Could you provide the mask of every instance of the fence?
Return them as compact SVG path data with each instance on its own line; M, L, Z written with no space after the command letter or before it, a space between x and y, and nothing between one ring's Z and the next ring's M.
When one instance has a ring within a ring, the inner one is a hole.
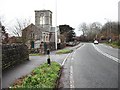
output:
M20 62L25 60L29 60L29 54L28 49L26 45L20 44L9 45L3 44L2 47L2 70L3 70L17 63L21 63Z

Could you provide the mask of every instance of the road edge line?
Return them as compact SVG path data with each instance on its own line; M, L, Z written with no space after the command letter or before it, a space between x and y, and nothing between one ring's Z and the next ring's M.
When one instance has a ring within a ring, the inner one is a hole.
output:
M64 66L65 63L67 59L71 53L69 53L65 58L63 61L61 65Z
M61 66L65 66L64 65L67 59L70 55L71 54L76 51L73 50L73 52L69 53L65 58L61 65ZM80 48L84 46L84 44L82 44L82 45L77 48L77 49Z
M100 53L105 56L117 62L119 62L119 59L115 57L104 52L103 52L99 49L93 44L92 44L95 49Z
M70 88L74 88L74 84L73 75L73 68L74 67L70 66Z

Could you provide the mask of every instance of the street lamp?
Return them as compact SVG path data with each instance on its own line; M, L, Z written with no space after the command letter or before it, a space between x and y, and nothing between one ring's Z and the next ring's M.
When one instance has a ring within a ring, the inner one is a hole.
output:
M55 5L56 10L55 21L55 48L57 51L57 0L56 0Z

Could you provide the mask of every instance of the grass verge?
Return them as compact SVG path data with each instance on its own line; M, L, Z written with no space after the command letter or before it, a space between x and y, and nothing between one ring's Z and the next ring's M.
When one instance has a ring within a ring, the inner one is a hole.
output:
M108 45L112 46L114 48L119 48L120 50L120 41L115 41L111 43L105 43Z
M59 78L59 74L61 69L61 67L58 63L54 62L51 62L51 65L46 64L48 63L43 64L36 68L31 72L31 74L24 76L15 81L15 82L12 87L13 88L56 88L57 80Z
M33 54L29 54L29 56L41 56L43 54L35 53Z
M67 49L63 49L58 51L57 50L56 54L65 54L70 53L74 50Z

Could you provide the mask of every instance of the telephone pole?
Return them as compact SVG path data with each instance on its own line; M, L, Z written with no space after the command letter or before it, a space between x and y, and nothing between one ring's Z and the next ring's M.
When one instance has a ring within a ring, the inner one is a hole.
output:
M55 20L55 48L57 51L57 0L54 1L56 1L55 4L55 13L56 11Z

